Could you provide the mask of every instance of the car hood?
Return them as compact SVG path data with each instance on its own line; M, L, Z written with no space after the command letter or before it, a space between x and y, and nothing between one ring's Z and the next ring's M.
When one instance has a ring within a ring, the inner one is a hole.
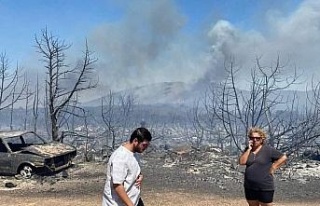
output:
M23 150L26 151L39 155L49 157L59 156L65 154L72 152L76 150L75 148L69 145L57 142L53 142L42 145L32 145L24 148Z

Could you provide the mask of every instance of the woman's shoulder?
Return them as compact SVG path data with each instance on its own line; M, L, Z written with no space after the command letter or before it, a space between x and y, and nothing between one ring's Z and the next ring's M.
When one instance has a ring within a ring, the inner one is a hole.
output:
M262 148L264 148L266 150L272 150L275 148L270 145L268 144L263 144Z
M279 152L278 149L277 149L274 147L270 145L266 144L264 145L263 146L264 150L271 153L275 152Z
M270 145L266 143L266 144L261 145L266 148L271 148L271 145Z

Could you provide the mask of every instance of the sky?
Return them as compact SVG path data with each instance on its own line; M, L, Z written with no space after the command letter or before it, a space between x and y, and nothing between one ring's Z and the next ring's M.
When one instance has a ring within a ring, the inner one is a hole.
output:
M18 64L32 74L34 72L40 73L45 71L35 48L35 37L40 35L41 30L45 28L56 36L72 45L68 54L71 62L80 57L87 39L89 47L97 58L96 68L100 86L100 92L106 89L117 90L161 82L183 82L187 84L194 84L205 79L212 81L218 81L224 78L225 72L223 66L226 59L233 57L242 72L239 77L239 81L245 82L251 68L255 66L255 58L260 56L262 65L273 66L278 56L283 64L287 66L286 74L292 74L295 67L301 76L301 82L310 82L311 77L320 77L320 59L318 55L320 51L320 1L316 0L205 0L198 1L188 0L59 0L52 1L45 0L0 0L0 52L6 54L13 68ZM296 89L304 89L301 85Z

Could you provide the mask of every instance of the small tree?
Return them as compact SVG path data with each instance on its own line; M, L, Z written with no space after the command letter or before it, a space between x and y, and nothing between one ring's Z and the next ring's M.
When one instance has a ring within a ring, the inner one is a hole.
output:
M101 109L102 119L106 127L105 133L106 135L106 143L108 147L112 150L114 150L116 146L116 140L120 140L120 136L124 135L125 132L128 126L129 119L133 109L134 101L133 97L125 94L117 96L111 91L109 91L109 95L101 99ZM109 141L111 138L111 145L109 145Z
M19 70L18 65L15 70L11 70L9 66L9 61L5 53L1 53L0 56L0 110L1 110L12 107L14 104L21 100L25 99L24 92L26 88L26 81L22 81L22 84L19 85L19 74Z

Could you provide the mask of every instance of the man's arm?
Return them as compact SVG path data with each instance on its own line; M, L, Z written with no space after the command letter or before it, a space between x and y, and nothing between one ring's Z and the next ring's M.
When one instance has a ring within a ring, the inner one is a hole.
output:
M134 206L134 205L128 196L123 185L121 184L113 184L113 188L114 186L115 191L119 197L123 202L126 206Z

